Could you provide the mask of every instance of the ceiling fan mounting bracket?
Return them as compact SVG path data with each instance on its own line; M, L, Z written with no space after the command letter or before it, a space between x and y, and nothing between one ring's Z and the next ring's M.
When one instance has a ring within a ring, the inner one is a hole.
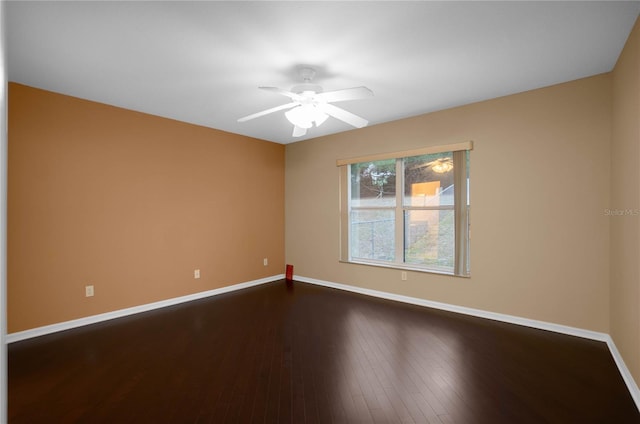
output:
M299 69L299 74L305 84L307 84L311 82L315 76L316 75L316 71L312 68L308 66L301 66Z
M291 88L291 92L295 93L300 94L307 92L311 95L311 92L317 94L322 92L323 90L321 86L316 84L312 84L312 80L313 80L317 73L315 69L309 66L305 65L298 65L298 73L302 81L302 84L297 85Z

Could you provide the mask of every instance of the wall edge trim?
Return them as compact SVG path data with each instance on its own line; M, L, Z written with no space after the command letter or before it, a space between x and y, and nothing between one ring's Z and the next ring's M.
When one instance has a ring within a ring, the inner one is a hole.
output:
M281 274L272 276L196 293L141 305L95 315L40 327L13 333L7 334L6 339L7 344L84 326L158 309L222 294L247 288L279 280L284 279L284 274Z
M426 307L508 323L574 336L606 343L608 348L636 406L640 411L640 390L609 334L558 324L488 311L450 304L369 289L311 278L294 275L294 281L318 285L331 288L348 291L369 296Z

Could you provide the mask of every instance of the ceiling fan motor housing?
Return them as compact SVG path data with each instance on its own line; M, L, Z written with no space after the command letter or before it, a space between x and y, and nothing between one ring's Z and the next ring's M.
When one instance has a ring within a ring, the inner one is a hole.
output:
M316 84L301 84L295 86L291 88L291 92L298 94L302 94L306 92L312 92L315 94L321 93L323 90L321 86Z

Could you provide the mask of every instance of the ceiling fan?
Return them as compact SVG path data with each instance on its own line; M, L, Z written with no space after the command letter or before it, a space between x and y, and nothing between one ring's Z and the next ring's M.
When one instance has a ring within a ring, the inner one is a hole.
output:
M311 83L316 73L315 69L308 67L301 67L299 71L303 84L294 87L289 91L274 87L259 87L260 89L273 92L291 98L291 102L240 118L237 122L243 122L276 112L289 109L284 116L294 125L292 137L300 137L306 135L308 129L314 125L318 127L331 116L357 128L362 128L368 124L367 120L332 104L336 102L362 99L374 96L373 92L364 86L324 92L321 86Z

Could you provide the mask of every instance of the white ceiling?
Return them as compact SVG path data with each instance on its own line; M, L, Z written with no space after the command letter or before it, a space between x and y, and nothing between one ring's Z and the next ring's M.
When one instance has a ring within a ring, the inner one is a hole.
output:
M300 82L296 73L296 65L313 65L318 72L314 82L323 86L325 91L364 85L376 93L373 99L344 102L340 106L369 120L372 125L611 71L640 12L640 1L605 2L450 2L306 2L167 2L7 2L6 7L6 48L9 80L40 88L178 120L281 143L287 143L353 129L333 117L301 138L291 138L292 126L281 112L239 124L237 118L290 101L285 97L256 88L260 86L276 86L287 90Z

